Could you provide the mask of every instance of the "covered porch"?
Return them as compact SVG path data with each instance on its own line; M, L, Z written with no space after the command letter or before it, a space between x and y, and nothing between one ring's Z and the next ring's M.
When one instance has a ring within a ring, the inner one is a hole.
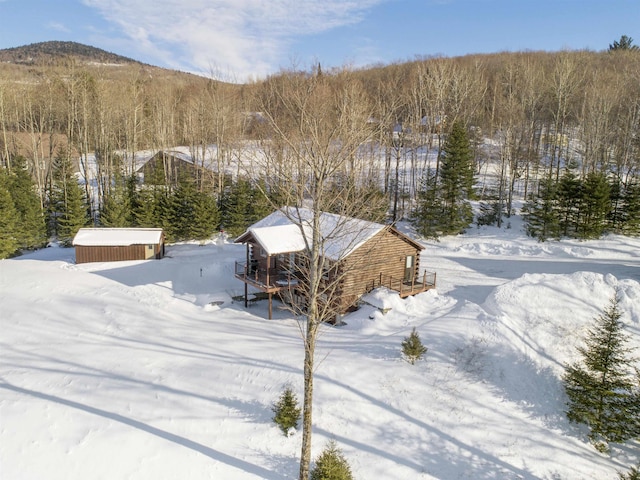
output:
M268 304L268 318L272 320L273 310L273 294L281 295L284 291L290 292L296 289L299 283L298 279L293 273L289 263L285 264L281 258L272 258L268 254L264 262L251 258L249 251L249 246L247 246L247 261L236 261L234 274L236 278L244 283L244 300L245 308L249 306L249 286L267 294Z

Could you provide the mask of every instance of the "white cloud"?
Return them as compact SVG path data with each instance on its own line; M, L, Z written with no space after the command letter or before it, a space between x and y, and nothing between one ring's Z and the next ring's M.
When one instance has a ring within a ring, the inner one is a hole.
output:
M298 36L318 33L341 26L357 23L368 8L385 0L136 0L83 0L83 3L98 10L107 20L120 26L140 51L161 61L174 68L209 73L213 70L226 71L236 76L238 80L263 76L276 70L286 57L287 46Z
M47 24L47 28L54 30L62 32L69 33L70 29L68 28L63 24L56 22L51 22Z

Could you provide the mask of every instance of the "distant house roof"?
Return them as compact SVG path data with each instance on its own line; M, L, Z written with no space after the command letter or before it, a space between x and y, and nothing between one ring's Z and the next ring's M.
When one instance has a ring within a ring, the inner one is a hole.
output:
M311 239L311 221L314 213L309 209L288 207L278 210L261 220L250 226L246 232L236 239L236 243L244 243L252 239L256 242L270 255L291 252L298 252L304 250ZM324 241L324 256L332 260L338 260L343 259L385 228L393 228L381 224L324 212L320 215L320 232Z
M159 244L162 240L163 230L160 228L81 228L77 233L72 242L74 246L125 246L143 244Z

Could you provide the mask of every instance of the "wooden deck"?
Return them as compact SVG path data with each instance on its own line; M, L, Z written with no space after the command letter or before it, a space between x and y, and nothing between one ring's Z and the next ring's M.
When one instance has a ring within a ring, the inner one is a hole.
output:
M235 277L240 280L266 293L275 293L287 289L293 288L298 284L298 280L289 273L275 271L271 269L267 270L261 269L249 269L246 262L239 262L235 261Z
M401 298L404 298L435 288L436 284L436 272L427 272L425 271L421 279L417 280L407 281L400 279L394 278L388 275L381 274L378 280L374 282L370 290L372 290L378 287L385 287L398 292Z

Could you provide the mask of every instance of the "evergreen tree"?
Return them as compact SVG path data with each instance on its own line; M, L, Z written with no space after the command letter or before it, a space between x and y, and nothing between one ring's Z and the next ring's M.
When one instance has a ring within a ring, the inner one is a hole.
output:
M45 220L39 199L35 191L34 183L27 169L25 160L21 157L14 158L12 173L8 175L8 187L19 219L16 234L19 248L26 249L32 249L39 248L45 245L47 240L46 233L46 225Z
M440 169L440 191L443 210L440 225L444 234L455 234L463 232L473 220L472 210L469 201L475 197L473 189L475 170L473 160L473 154L466 130L460 122L455 122L443 148L443 154Z
M217 231L220 217L216 201L212 196L204 192L195 192L193 200L193 218L191 222L190 237L195 240L204 240L211 237L213 233Z
M130 196L123 182L117 182L105 197L104 203L100 212L100 223L106 227L120 228L133 226L132 217L133 219L132 208L130 201Z
M580 361L566 367L564 378L565 390L569 398L567 416L571 422L586 424L590 430L589 438L599 450L606 451L608 442L621 442L638 435L637 424L632 413L637 412L637 388L634 383L630 367L632 361L629 357L631 349L625 346L628 338L622 331L624 325L620 320L622 313L619 307L619 298L616 294L611 300L610 304L596 320L594 326L588 331L585 341L585 345L578 348L581 357Z
M640 480L640 465L636 465L638 466L631 467L626 473L620 472L618 472L618 476L620 480Z
M622 230L624 234L637 236L640 235L640 181L629 182L624 189L622 195L624 208L622 222L623 223Z
M560 236L557 203L557 185L550 179L540 180L538 192L532 194L523 209L523 216L525 220L527 234L541 241L545 241L550 238L557 238Z
M578 230L580 214L580 209L583 196L583 187L582 183L575 173L575 165L570 165L565 172L560 181L557 188L557 215L559 234L566 237L572 237L576 235Z
M423 358L427 351L427 348L423 345L415 327L414 327L410 335L403 340L402 344L402 350L403 354L408 361L413 365L419 360Z
M625 221L624 188L620 180L616 175L610 183L610 210L607 219L607 230L622 235Z
M247 225L248 226L254 223L268 215L273 211L272 201L267 194L268 190L266 183L264 179L260 179L255 186L250 189L250 201L248 206Z
M164 227L166 222L163 221L164 212L163 207L167 203L168 191L166 187L154 185L150 188L143 188L133 194L129 192L129 196L133 198L132 206L133 224L139 227L154 228Z
M273 421L275 422L285 435L289 435L291 429L297 428L301 413L301 409L296 396L291 387L286 387L280 396L277 402L273 404L272 409L274 414Z
M155 209L155 214L149 210L148 214L158 218L160 223L165 230L168 241L204 240L210 237L217 229L219 222L219 214L215 199L206 193L197 191L192 178L182 177L173 192L157 197L158 204Z
M312 470L310 476L310 480L352 480L353 476L349 465L346 459L336 444L332 439L327 444L322 452L315 462L315 466Z
M163 205L165 229L167 236L172 241L182 241L192 239L191 230L195 215L196 191L194 184L189 178L182 177L174 191L167 196L166 203Z
M505 202L501 201L499 193L495 188L487 187L484 193L483 199L479 204L479 213L476 219L476 223L478 227L485 225L495 225L501 228L503 217L507 215Z
M421 182L419 191L417 192L416 205L412 213L412 222L418 233L423 236L429 238L436 238L443 233L440 224L440 219L442 218L443 206L440 197L436 177L432 170L429 168Z
M50 196L50 207L52 214L52 220L54 224L54 231L62 245L70 246L74 236L80 228L85 226L89 223L88 208L83 189L79 184L71 166L71 161L67 158L57 158L54 164L54 180Z
M16 210L10 193L7 187L8 179L8 174L0 168L0 259L7 258L16 252L19 246L18 238L19 234L19 216Z
M593 172L588 174L583 184L580 211L580 222L578 232L578 238L586 239L593 238L599 238L604 234L607 223L607 217L610 211L611 206L610 195L610 187L605 174Z
M224 194L222 199L221 216L222 227L233 237L241 235L250 224L249 216L248 214L250 209L252 192L250 183L245 179L240 178L228 188Z
M633 44L633 39L626 35L622 35L619 40L615 41L611 44L609 44L609 51L638 51L639 47Z

